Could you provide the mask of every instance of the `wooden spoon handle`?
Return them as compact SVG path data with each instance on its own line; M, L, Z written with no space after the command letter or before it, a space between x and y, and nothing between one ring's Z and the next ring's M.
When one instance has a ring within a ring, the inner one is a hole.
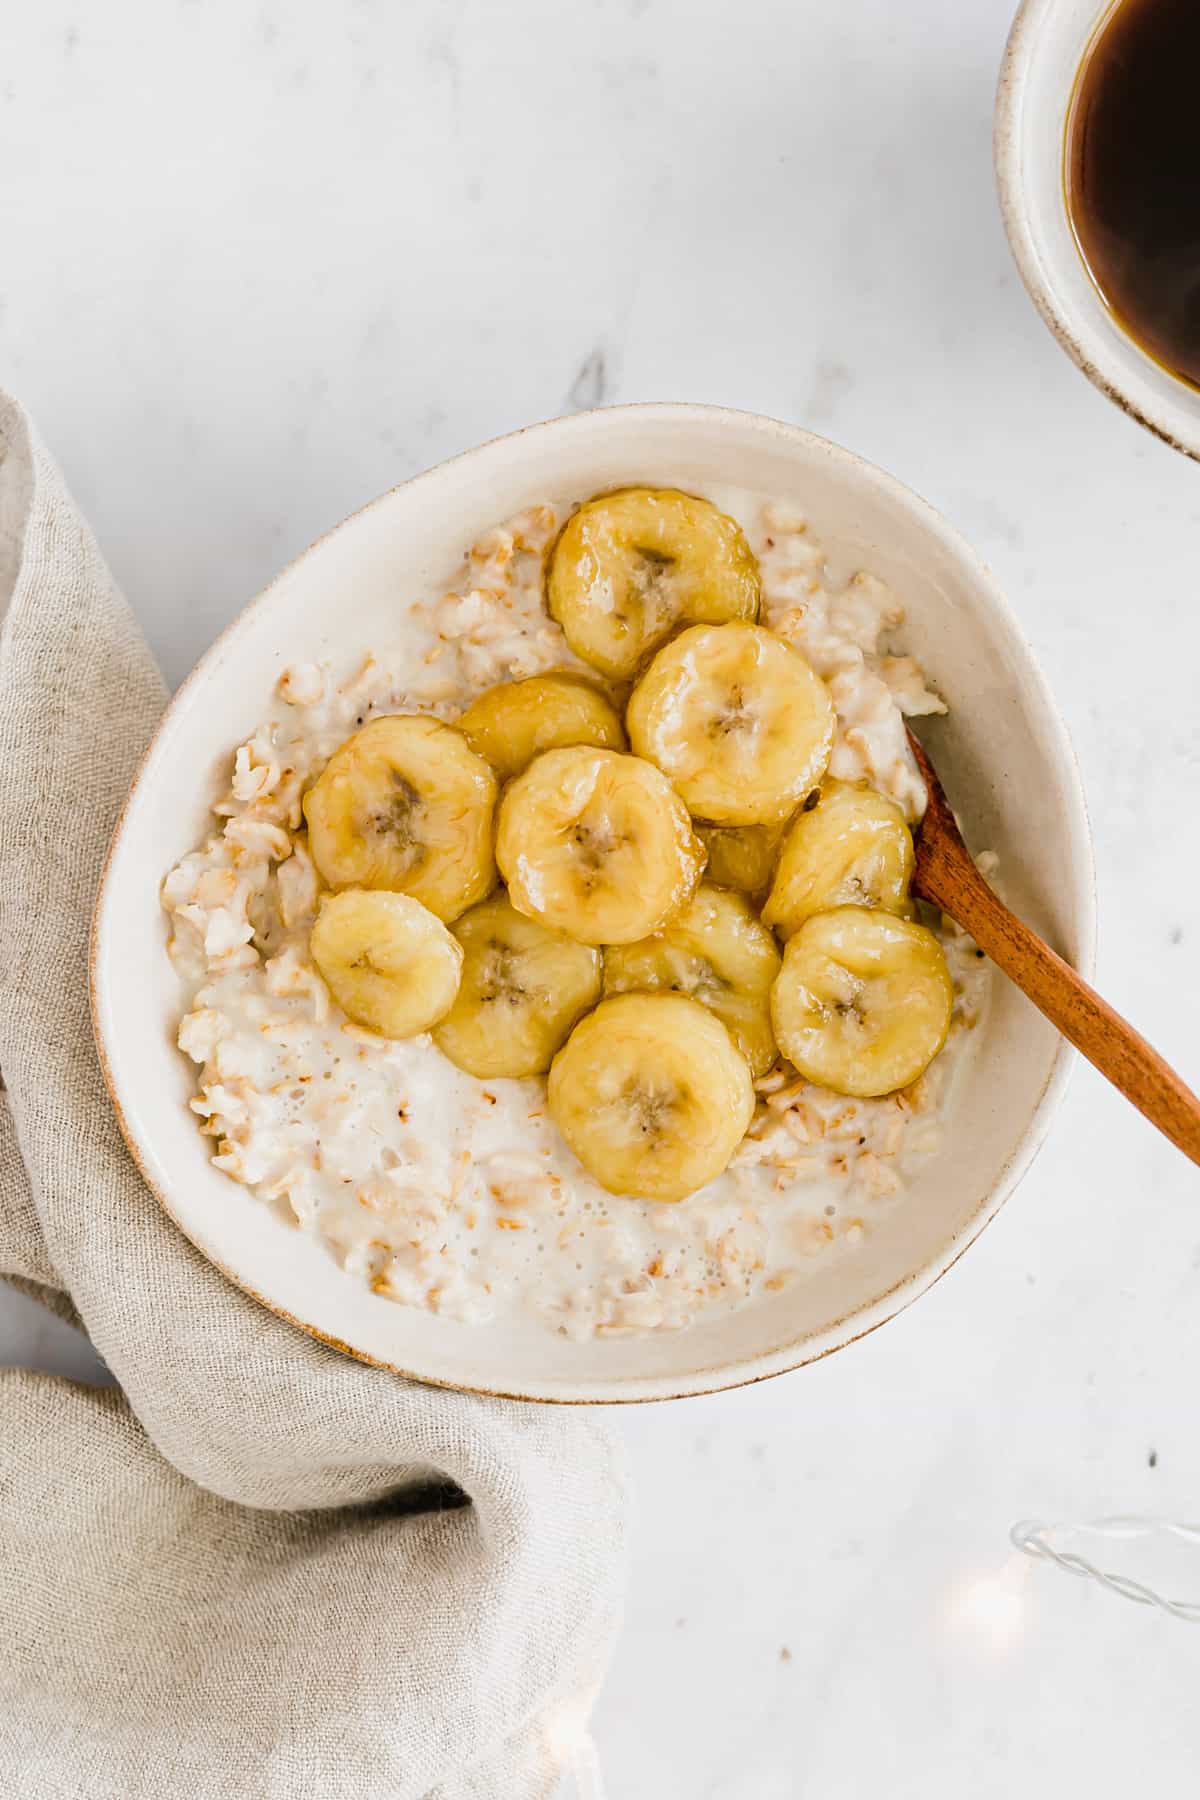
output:
M982 950L1019 986L1054 1026L1167 1137L1196 1163L1200 1165L1200 1100L1151 1046L1060 957L1002 903L964 853L963 860L935 858L922 873L922 892L970 933Z

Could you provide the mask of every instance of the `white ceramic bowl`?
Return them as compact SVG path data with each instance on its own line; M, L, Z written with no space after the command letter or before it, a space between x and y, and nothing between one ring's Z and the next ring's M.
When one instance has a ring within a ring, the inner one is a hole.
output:
M917 496L857 457L801 430L754 416L699 406L646 405L596 411L530 428L461 456L385 495L321 539L262 594L214 645L174 699L135 783L116 833L97 904L91 965L97 1041L127 1140L150 1185L187 1235L220 1269L274 1310L352 1353L431 1382L556 1402L646 1400L709 1391L778 1373L827 1354L884 1322L938 1279L991 1219L1034 1157L1062 1090L1069 1054L1053 1031L999 975L977 1054L958 1093L944 1148L860 1250L812 1280L676 1333L581 1344L550 1336L541 1325L469 1327L387 1301L345 1277L317 1241L290 1228L212 1167L188 1102L194 1073L173 1045L181 1000L158 896L162 875L203 836L232 749L265 713L279 672L293 660L349 659L358 647L386 643L398 597L431 596L481 529L536 499L565 500L631 481L691 486L730 481L802 504L818 537L841 562L872 569L893 586L909 611L904 636L952 707L929 741L975 846L998 851L1011 900L1077 967L1090 968L1093 938L1092 860L1084 804L1072 751L1041 674L992 578L964 542Z
M1090 380L1121 408L1176 449L1200 459L1200 392L1174 377L1138 347L1113 320L1089 275L1074 237L1066 205L1064 178L1065 128L1076 76L1094 32L1112 7L1112 0L1023 0L1012 28L1000 74L994 126L994 156L1003 221L1022 280L1053 334Z

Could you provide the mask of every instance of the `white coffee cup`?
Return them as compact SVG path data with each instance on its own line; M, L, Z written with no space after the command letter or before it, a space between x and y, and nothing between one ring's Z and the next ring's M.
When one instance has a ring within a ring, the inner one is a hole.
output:
M1058 341L1093 383L1120 407L1176 449L1200 460L1200 393L1162 368L1122 329L1105 306L1083 262L1068 216L1064 177L1065 130L1076 77L1097 27L1113 8L1113 0L1024 0L1013 24L1001 70L995 115L994 155L1003 221L1018 268L1030 295Z

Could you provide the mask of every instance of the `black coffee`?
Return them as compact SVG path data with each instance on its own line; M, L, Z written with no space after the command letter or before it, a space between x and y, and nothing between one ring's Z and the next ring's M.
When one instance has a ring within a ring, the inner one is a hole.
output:
M1119 0L1098 30L1078 76L1067 128L1066 175L1068 210L1081 251L1106 305L1130 336L1171 372L1200 388L1200 0Z

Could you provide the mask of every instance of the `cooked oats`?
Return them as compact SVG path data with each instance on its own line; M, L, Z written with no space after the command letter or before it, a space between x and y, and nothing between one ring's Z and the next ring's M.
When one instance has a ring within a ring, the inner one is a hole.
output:
M583 669L542 607L542 561L563 514L539 504L483 535L442 598L417 602L401 617L402 638L334 667L301 662L284 670L270 714L234 752L212 835L168 874L161 889L185 1000L177 1043L199 1070L192 1108L214 1146L215 1166L320 1238L352 1279L390 1299L473 1324L509 1309L531 1309L550 1329L578 1339L684 1328L701 1312L819 1278L831 1258L855 1253L883 1209L902 1204L907 1176L937 1145L941 1112L987 995L988 969L961 931L939 929L958 996L949 1042L930 1069L904 1094L851 1102L778 1067L759 1082L755 1120L724 1176L674 1206L607 1195L574 1160L545 1111L543 1080L476 1080L446 1061L428 1036L392 1043L349 1026L310 960L307 943L319 892L302 825L301 796L337 747L364 719L407 710L452 719L488 685L557 668ZM827 681L839 721L830 772L846 780L867 780L919 819L926 797L904 736L904 717L946 710L913 659L884 647L904 621L893 593L870 573L832 584L821 551L796 508L741 495L714 496L742 521L763 573L763 622L793 642Z

